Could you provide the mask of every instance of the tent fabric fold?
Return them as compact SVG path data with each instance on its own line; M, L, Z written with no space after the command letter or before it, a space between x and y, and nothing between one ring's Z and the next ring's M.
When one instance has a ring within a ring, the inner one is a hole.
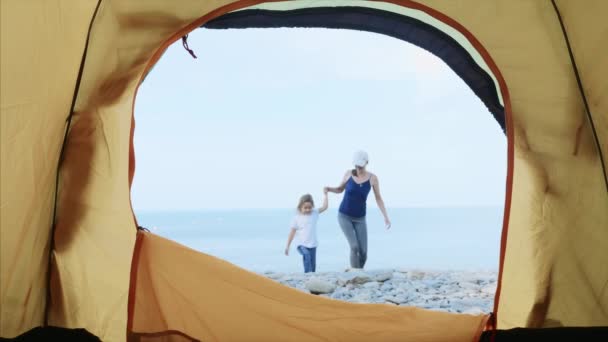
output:
M285 286L264 277L241 269L220 259L195 251L151 233L139 232L134 261L135 266L134 284L129 331L133 340L140 336L152 341L153 334L159 337L176 336L171 330L182 332L181 338L188 336L204 341L418 341L463 341L470 342L481 335L487 316L444 313L410 307L402 307L385 304L354 304L311 295Z

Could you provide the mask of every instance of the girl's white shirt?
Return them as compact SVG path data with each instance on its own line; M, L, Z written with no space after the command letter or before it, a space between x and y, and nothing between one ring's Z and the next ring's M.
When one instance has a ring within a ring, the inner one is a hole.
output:
M295 246L303 246L309 248L314 248L318 246L318 243L316 233L316 228L319 216L319 212L316 208L311 211L310 215L306 215L299 213L295 215L290 225L290 229L292 228L296 229L296 233L294 238Z

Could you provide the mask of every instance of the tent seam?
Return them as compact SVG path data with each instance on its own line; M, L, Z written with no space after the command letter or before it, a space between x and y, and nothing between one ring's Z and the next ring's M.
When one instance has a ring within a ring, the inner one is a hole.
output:
M585 109L586 115L589 121L596 146L597 147L601 165L607 193L608 195L608 176L606 172L606 168L603 154L593 119L589 106L582 82L571 45L568 36L562 17L555 0L551 0L554 9L561 28L568 51L580 94L582 98Z
M60 169L62 163L65 157L65 151L75 106L81 83L90 39L91 31L102 0L98 0L96 7L90 21L88 29L80 65L74 89L70 111L66 120L66 125L57 165L55 184L55 191L53 205L53 214L51 222L50 241L47 271L47 292L44 317L44 326L48 326L50 308L51 290L51 269L53 257L53 251L55 246L54 242L54 238L56 227L58 196L59 189Z

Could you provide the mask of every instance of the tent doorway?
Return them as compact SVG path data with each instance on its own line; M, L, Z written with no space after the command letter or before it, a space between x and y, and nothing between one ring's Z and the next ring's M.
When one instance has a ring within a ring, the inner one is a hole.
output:
M181 175L168 182L156 181L155 192L160 187L167 204L183 203L190 211L168 221L162 213L141 213L137 220L147 228L158 227L155 232L253 271L279 274L300 272L300 262L293 257L286 259L281 255L289 221L298 196L304 192L313 192L319 206L321 186L333 184L350 165L350 154L355 146L348 142L349 135L367 137L373 149L371 169L382 176L384 196L395 227L389 234L382 233L382 219L370 195L370 269L496 269L504 192L494 198L489 206L479 198L468 208L436 210L430 206L451 206L457 197L489 196L483 189L503 187L506 170L506 142L500 126L463 82L441 60L418 48L386 36L363 32L319 29L292 29L254 30L204 30L191 33L188 43L200 58L194 61L178 44L167 51L140 89L138 101L146 100L150 105L137 104L136 154L138 158L138 173L134 185L134 206L138 207L138 199L152 200L151 195L142 195L138 177L155 168L162 175ZM339 197L331 200L330 211L320 224L319 271L338 271L348 267L348 247L335 218ZM311 61L306 51L307 40L317 55L342 41L344 45L333 49L349 49L341 54L329 52ZM280 200L255 213L248 210L270 200L255 201L265 192ZM294 65L304 65L307 59L321 72L314 75L299 74ZM189 98L195 98L199 108L179 113ZM375 46L356 48L355 41L378 41ZM313 79L329 73L329 78L347 73L348 79ZM152 86L165 88L167 84L180 85L158 93ZM495 280L473 285L480 288L495 285ZM345 60L352 59L333 75L339 61ZM297 139L303 130L311 139ZM252 188L251 179L265 179ZM195 212L201 202L207 213ZM474 100L463 105L462 97ZM487 145L500 146L489 152ZM427 208L404 209L410 205ZM386 63L401 69L387 69ZM169 60L180 67L166 65ZM232 44L215 45L229 40ZM240 100L231 102L236 93ZM243 47L226 49L226 45ZM227 199L221 188L231 196ZM471 260L483 261L472 265Z

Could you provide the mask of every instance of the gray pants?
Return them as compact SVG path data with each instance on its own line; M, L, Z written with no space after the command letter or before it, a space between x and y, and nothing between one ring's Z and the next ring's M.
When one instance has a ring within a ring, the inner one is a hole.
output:
M345 236L350 246L350 264L352 268L363 268L367 258L367 226L365 217L357 218L338 213L338 221Z

